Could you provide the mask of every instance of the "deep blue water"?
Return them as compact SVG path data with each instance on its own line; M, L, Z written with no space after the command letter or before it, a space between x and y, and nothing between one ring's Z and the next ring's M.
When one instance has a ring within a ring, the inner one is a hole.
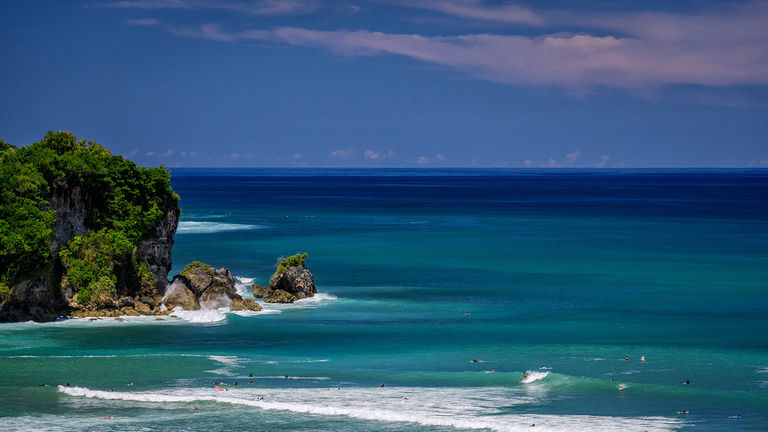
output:
M194 259L232 270L245 293L250 282L266 283L278 256L306 252L321 296L289 306L266 305L265 313L247 316L215 311L190 314L184 320L116 322L73 320L48 324L15 324L0 326L0 417L0 426L40 430L88 429L93 430L202 430L206 429L261 430L528 430L533 422L539 430L767 430L768 403L768 172L759 170L471 170L174 169L172 184L181 197L182 220L174 249L174 273ZM40 383L73 383L71 388L37 387ZM212 383L242 384L219 393ZM526 370L529 382L519 382Z

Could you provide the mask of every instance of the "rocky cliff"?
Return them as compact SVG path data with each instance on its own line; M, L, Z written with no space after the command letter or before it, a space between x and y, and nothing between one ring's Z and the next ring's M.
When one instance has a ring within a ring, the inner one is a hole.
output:
M159 313L172 263L171 252L180 214L177 196L170 187L170 173L164 168L144 168L111 153L104 147L91 141L79 140L69 132L49 132L42 141L25 147L4 146L0 151L0 283L0 321L49 321L61 316L83 316L97 310L106 315L122 313L127 315Z

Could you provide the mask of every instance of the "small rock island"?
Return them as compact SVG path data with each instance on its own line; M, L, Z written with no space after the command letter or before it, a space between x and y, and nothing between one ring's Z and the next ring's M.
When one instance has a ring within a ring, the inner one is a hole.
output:
M233 310L259 311L262 307L252 299L244 299L237 293L235 279L226 268L217 269L196 261L189 264L169 282L168 274L172 266L171 252L180 215L179 197L170 186L170 172L164 167L153 168L139 167L134 162L112 154L106 147L92 141L78 140L70 131L47 132L42 141L20 148L0 140L0 321L51 321L61 317L156 315L168 315L176 307L191 310L227 307ZM305 267L306 253L280 260L268 287L253 286L254 295L268 302L291 302L314 295L316 291L312 275Z

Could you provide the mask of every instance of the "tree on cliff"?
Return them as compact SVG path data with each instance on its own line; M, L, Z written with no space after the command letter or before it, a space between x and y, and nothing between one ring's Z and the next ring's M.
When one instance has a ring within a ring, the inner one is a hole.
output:
M153 168L140 167L131 161L112 155L108 149L92 141L79 140L70 132L47 132L42 141L18 149L0 140L0 303L13 286L33 274L47 268L56 268L54 278L75 291L78 301L85 304L91 301L91 293L113 295L116 287L135 289L154 282L146 264L136 257L135 248L137 241L154 236L154 230L167 208L178 210L178 197L170 187L170 174L165 167ZM69 210L55 206L55 194L78 189L84 203L84 219L81 223L83 232L63 237L56 232L58 213L64 214Z

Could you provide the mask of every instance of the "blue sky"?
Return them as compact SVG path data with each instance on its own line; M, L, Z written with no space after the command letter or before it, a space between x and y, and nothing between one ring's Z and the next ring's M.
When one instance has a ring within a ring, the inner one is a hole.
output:
M80 137L92 139L144 165L235 167L305 166L324 167L768 167L768 1L624 1L618 0L501 2L474 0L160 0L86 1L30 0L0 2L0 138L19 146L39 140L47 130L70 130Z

